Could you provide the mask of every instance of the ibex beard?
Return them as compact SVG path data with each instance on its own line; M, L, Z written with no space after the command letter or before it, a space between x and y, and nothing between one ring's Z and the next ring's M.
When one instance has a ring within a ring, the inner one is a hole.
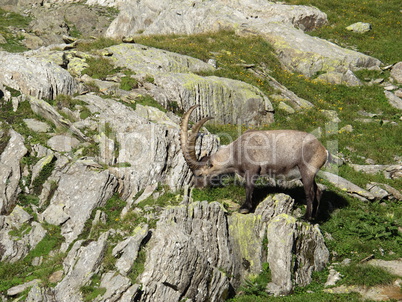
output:
M315 176L328 159L329 153L323 145L311 134L305 132L292 130L255 130L247 131L229 145L221 147L217 152L198 160L196 155L195 144L199 130L210 117L204 118L194 125L190 134L188 134L188 121L191 114L198 105L194 105L183 115L181 127L181 146L184 157L194 176L194 186L199 187L204 187L211 183L211 179L223 174L236 173L245 178L246 198L240 209L240 213L248 213L253 207L252 198L256 180L259 176L267 175L286 178L290 176L297 177L302 180L307 202L306 219L310 220L317 215L322 193L315 181Z

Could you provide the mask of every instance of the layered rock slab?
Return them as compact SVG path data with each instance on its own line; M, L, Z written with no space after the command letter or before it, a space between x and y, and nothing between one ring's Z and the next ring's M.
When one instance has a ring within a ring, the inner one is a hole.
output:
M198 76L197 72L211 72L215 70L213 66L200 60L186 56L137 44L121 44L107 48L109 57L116 66L128 68L137 74L152 75L155 86L149 86L148 91L156 100L166 108L173 106L180 110L185 111L197 103L201 107L194 116L194 122L207 115L213 116L216 123L227 124L263 125L272 123L274 119L274 109L268 97L256 87L241 81L213 76Z
M38 98L53 99L60 94L71 95L78 91L78 86L74 78L65 70L59 66L49 61L33 57L27 57L23 55L4 52L0 52L0 83L20 91L25 94Z
M312 271L323 269L328 260L329 254L317 225L313 226L307 223L298 222L288 211L292 211L293 201L289 196L282 194L269 197L258 206L256 213L246 215L236 214L228 215L219 203L196 202L166 210L161 216L156 229L149 243L145 271L140 278L143 287L141 301L150 301L170 297L168 301L178 301L185 298L195 301L203 301L207 300L220 301L228 297L232 289L238 287L246 278L261 272L263 262L268 262L271 270L272 280L267 290L275 295L291 293L294 283L304 286L310 282ZM264 238L268 239L268 254L265 253L263 245ZM286 254L277 252L286 250Z
M288 5L259 0L237 1L188 1L166 0L156 6L148 1L129 1L122 4L120 14L112 23L105 34L109 37L119 38L141 34L194 34L229 29L244 34L259 34L268 40L273 46L280 60L287 69L310 77L315 75L319 72L334 72L345 75L349 70L353 71L362 68L378 68L381 62L375 58L350 50L342 48L334 44L318 38L307 35L304 31L312 30L328 22L326 14L313 7ZM355 85L355 79L352 78L351 84Z

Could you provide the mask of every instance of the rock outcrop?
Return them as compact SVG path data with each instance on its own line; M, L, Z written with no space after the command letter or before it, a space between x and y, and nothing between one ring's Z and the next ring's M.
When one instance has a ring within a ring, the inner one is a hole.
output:
M61 226L61 234L66 238L62 250L67 250L71 243L78 238L82 231L86 222L90 217L94 209L103 205L112 195L117 185L117 179L108 171L93 171L86 165L78 162L68 167L66 167L58 182L57 188L50 202L50 204L42 214L42 219L48 223L55 225Z
M183 157L180 142L180 111L199 103L193 122L207 116L213 116L217 124L239 124L259 127L274 122L274 109L270 99L282 101L280 108L290 114L312 108L313 104L299 97L269 75L268 67L258 66L252 72L269 83L274 91L269 97L256 87L238 80L208 75L220 67L191 57L133 43L136 35L160 33L190 34L223 29L233 30L240 34L259 34L271 43L284 67L310 77L325 72L316 79L341 84L362 85L353 72L360 68L377 68L379 60L304 34L326 23L326 15L315 8L274 3L263 0L230 1L147 1L87 0L86 5L76 0L0 0L0 7L12 7L33 17L24 37L26 47L36 49L18 55L0 51L0 107L2 120L0 124L0 261L21 270L21 263L27 266L27 275L10 281L10 286L0 293L1 300L52 301L222 301L233 296L242 285L255 278L268 267L272 278L264 291L273 295L288 295L298 286L307 286L311 281L313 272L322 270L329 261L329 253L319 226L299 220L300 209L294 209L294 200L286 194L268 194L251 214L242 214L227 209L219 202L195 201L189 189L193 176ZM366 202L374 200L402 200L402 193L389 185L371 182L363 189L334 174L323 172L322 177L340 189ZM128 42L88 52L75 49L88 41L67 36L73 32L72 24L85 35L103 34L108 26L107 35ZM198 157L209 155L219 147L219 138L203 128L197 140L196 151ZM380 172L394 181L401 177L401 164L394 165L351 165L355 170L370 173ZM107 60L113 70L107 77L95 79L84 73L90 61ZM103 15L96 18L98 12L115 12L120 9L119 15L110 26L106 23L113 17ZM335 111L322 112L331 122L339 122ZM123 78L137 83L128 91L122 89ZM394 81L399 81L399 64L392 69ZM400 98L395 85L386 96ZM144 98L156 102L154 107L141 103ZM48 21L56 29L50 33ZM107 11L96 5L114 8Z
M326 72L335 73L344 79L347 84L355 85L357 81L346 74L362 68L378 68L381 62L375 58L350 50L345 49L327 41L307 35L303 31L309 31L321 26L327 22L326 14L313 7L301 6L293 6L258 0L251 0L243 2L233 1L215 1L204 2L166 0L156 6L146 1L129 1L121 4L120 13L107 30L106 37L120 38L140 34L191 34L228 29L244 34L258 34L266 38L274 48L279 58L287 69L311 77L320 72Z
M24 144L24 138L18 133L11 129L7 134L3 133L3 134L8 136L7 144L0 156L0 181L1 179L0 188L0 214L4 215L10 212L16 204L17 197L20 192L19 184L21 177L21 173L20 162L23 157L28 151Z
M77 84L74 78L64 69L51 62L18 54L13 54L5 52L0 52L0 82L4 85L6 85L27 95L33 96L37 98L53 99L60 94L71 95L78 91Z
M197 120L204 116L214 116L214 122L221 124L233 124L260 125L272 123L274 119L273 114L274 109L269 99L258 88L243 82L225 78L215 77L202 77L194 73L212 71L216 68L209 64L197 59L137 44L121 44L107 48L109 56L116 66L128 68L137 74L152 75L156 86L149 86L148 92L161 104L166 108L174 104L178 110L186 111L194 104L201 104L201 109L196 111L195 118Z
M165 211L161 216L156 229L149 243L150 248L148 254L146 268L140 280L143 285L141 301L158 300L168 296L170 301L179 301L184 298L200 301L210 300L221 301L229 296L231 288L237 288L241 281L261 271L263 262L269 262L273 282L268 285L267 290L276 295L290 294L294 284L305 285L311 283L311 272L323 269L328 261L329 254L318 227L296 221L291 215L293 208L293 200L288 196L281 194L268 198L257 207L255 214L244 215L238 214L227 215L221 205L217 203L198 202L185 205ZM265 237L269 243L264 247ZM282 235L286 233L286 240Z

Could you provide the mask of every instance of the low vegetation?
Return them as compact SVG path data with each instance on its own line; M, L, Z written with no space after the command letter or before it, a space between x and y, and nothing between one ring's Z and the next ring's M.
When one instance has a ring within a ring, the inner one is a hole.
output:
M38 243L36 247L22 260L12 263L3 262L0 266L0 292L3 292L12 287L21 284L37 279L41 280L44 285L49 285L49 278L52 273L62 269L62 263L65 256L64 254L55 252L59 249L64 239L61 235L60 228L52 225L45 225L47 233L42 241ZM32 265L33 258L42 258L41 263L37 266Z
M322 133L320 140L327 145L336 142L336 151L349 162L363 165L368 158L379 164L394 164L402 146L401 112L389 105L380 85L366 85L359 87L325 84L282 70L270 46L260 37L239 37L230 31L189 36L161 36L139 37L136 42L192 56L203 60L216 59L219 69L212 74L244 81L258 87L268 95L276 93L265 80L256 75L255 71L268 73L299 96L313 103L315 107L308 111L291 115L276 109L276 122L261 129L298 129L310 132L319 129ZM349 258L353 264L338 269L345 275L342 284L372 286L378 284L387 284L396 278L383 270L359 264L361 260L371 256L380 259L398 259L402 253L401 242L402 213L400 201L364 203L338 190L323 180L319 181L329 187L322 199L329 201L333 208L323 205L322 216L318 219L324 234L331 234L333 240L326 240L334 262ZM330 24L310 33L352 49L377 57L387 66L400 60L401 41L395 41L394 37L401 35L400 14L399 1L367 1L358 4L353 1L341 2L331 2L319 0L287 0L292 4L314 5L328 13ZM265 297L265 286L269 280L265 271L255 280L246 281L241 295L230 301L360 301L360 294L331 294L322 292L329 271L325 271L315 279L311 285L305 288L296 288L294 295L287 297ZM244 189L229 182L226 186L193 191L194 200L212 200L243 202ZM383 175L366 175L345 165L338 168L340 175L363 187L370 181L385 183L402 190L402 181L386 179ZM248 128L240 125L207 126L208 130L218 135L223 144L230 143ZM364 83L376 79L389 80L389 71L357 71L357 75ZM374 26L371 32L361 35L347 31L345 27L357 21L369 22ZM329 123L322 110L334 110L341 121L335 125L335 133L324 132ZM361 122L363 112L375 113L377 117L370 123ZM349 124L355 130L350 133L340 129ZM300 196L303 192L295 192Z
M320 139L326 146L335 141L337 151L347 162L362 164L368 159L380 164L394 164L397 156L401 156L402 137L401 112L391 107L384 96L383 87L376 85L357 87L324 84L283 70L270 45L260 37L238 37L232 31L188 36L159 36L137 37L136 42L207 60L216 59L219 69L204 76L212 75L228 77L246 82L256 86L269 96L277 93L260 74L266 72L299 96L313 103L315 107L307 112L302 112L291 115L279 110L276 102L276 121L270 125L263 125L260 129L298 129L310 132L319 129L322 133ZM373 286L379 284L388 284L396 278L383 270L360 264L361 260L371 256L380 259L390 260L399 258L402 253L402 202L395 200L365 203L340 191L322 179L318 181L328 187L323 197L322 213L317 222L327 239L326 243L331 253L331 262L340 262L347 258L351 260L351 265L335 267L344 277L339 284ZM285 0L289 4L315 5L329 15L329 24L309 34L333 41L343 46L377 57L386 65L400 61L401 41L394 37L401 37L400 0L369 0L358 3L352 0L341 1L307 0ZM178 204L183 196L182 192L173 193L164 188L159 188L157 194L142 201L135 211L130 211L123 219L120 214L126 203L115 194L103 207L96 209L107 214L106 223L92 224L90 219L80 239L96 239L103 232L112 228L128 232L144 222L154 227L156 223L155 214L165 207ZM41 279L43 283L48 284L50 274L62 268L63 255L51 252L58 249L63 239L58 228L48 225L46 237L25 259L12 264L0 263L0 293L13 286L35 279ZM359 294L332 294L323 292L328 270L314 274L312 283L304 288L296 288L294 294L288 297L267 297L264 289L270 278L269 267L265 265L262 274L251 280L247 280L233 302L270 301L360 301ZM39 118L30 111L28 102L23 102L17 112L12 112L11 103L1 104L0 118L26 137L33 143L45 144L48 135L31 132L22 120L29 117ZM194 189L191 196L196 200L219 201L230 210L231 202L242 203L245 194L244 187L232 183L233 179L228 178L226 185L202 190ZM8 51L24 51L19 41L20 37L12 33L8 27L26 28L30 19L0 9L0 33L8 41L0 46ZM402 179L388 180L382 175L366 175L345 165L338 168L340 175L363 187L370 181L386 183L398 189L402 190ZM103 79L118 72L128 72L114 67L106 58L98 57L86 60L89 66L84 72L94 78ZM207 125L208 130L218 135L222 144L227 144L248 129L242 125L231 125L217 126ZM338 130L349 124L354 128L354 132L338 131L332 133L326 132L328 121L322 110L335 110L341 121L334 127ZM90 284L81 289L86 301L90 301L105 291L99 287L99 276L95 276ZM78 43L78 50L89 52L116 44L114 40L100 39L92 42ZM368 33L360 35L347 31L344 27L358 21L370 22L374 29ZM389 71L356 72L363 82L380 78L389 81ZM70 97L59 96L53 105L72 109L85 105ZM124 103L135 109L136 104L150 105L165 110L151 96L143 95L132 104ZM32 205L38 206L39 200L36 195L20 195L20 205L28 210ZM141 251L130 277L134 281L142 271L145 260L145 251ZM139 85L130 73L126 73L120 84L121 89L130 90ZM42 186L54 167L50 163L39 177L35 186ZM372 123L361 122L361 112L369 112L378 115ZM83 155L95 155L98 150L95 144L83 151ZM36 267L31 265L33 258L45 256L42 264ZM105 257L105 267L114 261L110 249ZM0 139L0 150L7 142L8 137L5 133ZM26 157L23 164L32 165L37 159ZM304 192L296 191L285 192L295 196L302 196ZM171 104L169 110L179 113L175 104ZM9 235L21 236L25 228ZM90 112L84 108L82 118L88 117ZM112 245L122 238L117 236L111 239ZM147 82L154 82L150 76Z
M6 11L0 8L0 36L3 37L6 43L0 43L0 47L9 52L20 52L28 49L20 43L24 38L21 33L21 30L26 29L31 21L29 17L25 17L19 14L12 12Z

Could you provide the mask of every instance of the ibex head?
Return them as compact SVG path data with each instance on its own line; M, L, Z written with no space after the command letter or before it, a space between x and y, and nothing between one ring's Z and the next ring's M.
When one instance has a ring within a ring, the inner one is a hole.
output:
M180 137L181 143L181 148L185 159L189 167L192 171L194 175L194 185L197 187L204 187L208 185L210 177L210 173L209 169L211 164L210 161L210 156L205 156L198 160L196 154L195 146L198 133L200 129L208 120L213 119L212 117L206 117L197 122L192 128L190 135L188 135L188 124L189 118L191 114L199 105L194 105L185 113L182 119L181 126L181 133Z

